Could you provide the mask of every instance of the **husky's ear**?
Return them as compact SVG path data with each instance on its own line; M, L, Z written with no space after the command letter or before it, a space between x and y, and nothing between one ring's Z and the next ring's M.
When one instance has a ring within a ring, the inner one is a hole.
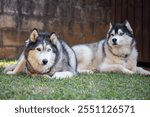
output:
M128 30L132 33L133 33L133 29L131 27L129 21L128 23L128 19L127 21L126 19L124 23Z
M109 33L111 30L113 26L112 22L110 21L109 25L109 29L107 33L107 39L109 37Z
M39 35L38 32L39 31L35 28L34 28L30 35L30 39L32 42L36 42L36 41Z
M109 29L108 32L112 29L113 25L111 21L110 21L109 25Z
M50 41L54 44L56 44L58 39L55 33L56 32L53 32L50 37Z

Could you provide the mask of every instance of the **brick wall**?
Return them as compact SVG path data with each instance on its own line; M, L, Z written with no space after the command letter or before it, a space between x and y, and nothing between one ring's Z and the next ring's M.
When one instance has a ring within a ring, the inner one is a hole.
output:
M104 38L108 29L108 23L110 20L110 15L111 11L110 0L1 0L0 3L0 58L17 58L22 50L24 43L24 41L28 39L30 32L34 27L42 31L56 32L61 37L71 45L75 45L76 44L93 42L97 41L102 38Z

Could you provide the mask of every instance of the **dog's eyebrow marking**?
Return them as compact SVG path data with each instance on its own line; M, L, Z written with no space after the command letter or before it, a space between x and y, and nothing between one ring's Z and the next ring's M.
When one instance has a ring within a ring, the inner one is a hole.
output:
M118 34L124 33L123 32L120 28L118 31Z
M115 30L112 30L111 34L115 34Z
M44 40L43 46L43 50L46 50L46 42Z
M41 44L36 47L37 48L43 49L43 45Z

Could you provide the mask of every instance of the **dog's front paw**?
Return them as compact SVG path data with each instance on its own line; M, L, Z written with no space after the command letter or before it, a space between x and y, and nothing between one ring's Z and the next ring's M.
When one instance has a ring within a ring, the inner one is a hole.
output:
M149 71L145 71L144 74L144 76L150 76L150 72Z
M123 69L123 71L122 72L126 74L131 74L131 75L135 73L135 72L132 71L128 69Z
M45 74L41 76L45 78L53 79L54 78L48 75L49 74Z
M6 74L8 73L6 72L13 71L15 69L16 65L9 65L5 67L4 72Z
M57 79L61 79L71 77L73 77L73 73L71 72L65 71L67 72L56 72L52 77Z
M6 74L11 75L17 74L13 71L9 71L7 72L6 73Z
M135 73L136 72L130 71L128 71L128 74L132 74L131 75Z
M92 74L96 71L92 70L76 70L80 73L83 73Z

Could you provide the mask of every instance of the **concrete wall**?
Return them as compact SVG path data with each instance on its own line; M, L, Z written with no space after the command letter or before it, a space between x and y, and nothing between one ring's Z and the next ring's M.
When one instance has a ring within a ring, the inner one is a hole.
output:
M42 31L56 32L61 37L71 45L75 45L76 44L93 42L97 41L102 38L104 38L108 29L108 25L110 20L111 10L110 0L1 0L0 3L0 58L17 58L22 50L24 43L24 41L28 39L29 35L33 28L36 28Z

